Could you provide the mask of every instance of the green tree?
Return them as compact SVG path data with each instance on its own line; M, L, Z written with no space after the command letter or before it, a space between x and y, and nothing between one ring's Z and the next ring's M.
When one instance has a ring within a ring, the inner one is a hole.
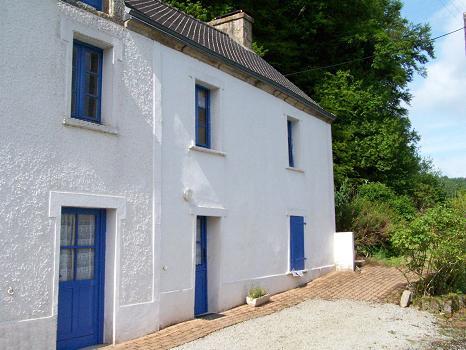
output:
M362 80L357 80L348 72L339 71L335 74L327 73L326 79L316 93L323 107L338 115L339 119L333 124L333 143L335 178L337 185L346 178L351 178L353 182L360 183L367 181L384 183L402 193L410 186L411 179L420 171L420 160L416 151L417 134L411 130L409 119L393 114L390 107L384 97L379 94L375 86L366 86Z
M462 192L466 192L466 178L449 178L445 176L441 178L441 182L444 184L445 190L446 193L449 198L455 198L458 194Z
M204 1L190 0L165 0L166 3L181 10L186 13L201 20L202 21L207 22L211 20L215 17L225 14L233 10L233 8L226 2L219 1L215 4L207 5Z

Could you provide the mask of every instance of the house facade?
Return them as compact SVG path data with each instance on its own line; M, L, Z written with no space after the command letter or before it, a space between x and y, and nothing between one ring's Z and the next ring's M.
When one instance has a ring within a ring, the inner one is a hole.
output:
M249 36L240 44L212 26L196 20L156 0L28 1L8 2L1 24L0 51L0 199L0 349L73 349L100 343L113 344L148 334L166 326L210 312L219 312L243 303L249 287L260 286L274 293L294 288L338 267L335 251L348 250L335 242L331 133L332 116L246 47ZM231 17L240 21L252 21L238 12Z

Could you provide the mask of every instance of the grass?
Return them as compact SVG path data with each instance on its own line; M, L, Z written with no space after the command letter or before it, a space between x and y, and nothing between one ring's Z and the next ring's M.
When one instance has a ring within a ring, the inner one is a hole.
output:
M380 250L376 252L375 252L371 257L367 258L367 261L372 264L385 266L390 267L403 267L405 263L405 260L403 256L394 256L388 253L388 252L384 250Z
M256 299L266 295L267 293L268 292L264 289L259 287L254 287L250 289L248 293L248 296L253 299Z

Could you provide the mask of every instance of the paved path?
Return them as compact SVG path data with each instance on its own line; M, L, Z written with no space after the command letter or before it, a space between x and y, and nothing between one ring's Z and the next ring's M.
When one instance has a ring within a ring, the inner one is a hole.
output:
M243 305L212 316L192 320L168 327L147 336L115 346L110 346L100 349L111 350L150 350L169 349L200 338L219 330L241 322L270 314L293 306L310 299L321 299L328 300L347 299L363 301L384 302L398 289L407 282L401 273L397 269L378 266L366 266L359 272L333 272L315 280L302 287L271 296L271 302L258 308L253 308Z

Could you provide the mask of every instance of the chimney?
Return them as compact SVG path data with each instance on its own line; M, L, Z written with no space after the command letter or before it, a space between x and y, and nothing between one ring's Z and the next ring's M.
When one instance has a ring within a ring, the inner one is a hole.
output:
M229 37L236 41L241 45L251 50L252 42L252 24L254 23L254 19L241 10L236 11L216 18L210 22L208 24L229 35Z

